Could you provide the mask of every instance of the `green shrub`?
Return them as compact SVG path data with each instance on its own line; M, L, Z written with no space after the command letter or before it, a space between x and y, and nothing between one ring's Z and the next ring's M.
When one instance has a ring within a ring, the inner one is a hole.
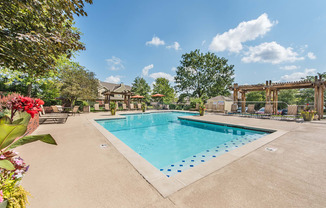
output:
M62 101L61 100L53 99L45 99L43 100L44 102L44 106L61 105L62 105Z
M190 110L191 108L191 106L189 105L185 105L183 108L183 110Z
M173 110L174 109L176 109L176 104L171 104L170 103L169 108Z

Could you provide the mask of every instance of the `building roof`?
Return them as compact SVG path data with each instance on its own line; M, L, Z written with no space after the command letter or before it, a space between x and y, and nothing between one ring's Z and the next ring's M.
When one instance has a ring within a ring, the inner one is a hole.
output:
M131 86L122 84L121 82L121 84L117 84L105 82L100 81L100 85L107 90L112 92L124 86L126 90L131 91Z
M233 99L229 97L223 96L215 96L217 97L213 97L208 100L224 101L233 101Z

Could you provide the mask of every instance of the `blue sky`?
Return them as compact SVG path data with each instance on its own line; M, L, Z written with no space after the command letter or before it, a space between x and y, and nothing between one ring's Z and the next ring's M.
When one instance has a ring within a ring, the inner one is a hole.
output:
M235 65L235 82L242 84L248 84L263 83L267 80L278 81L295 81L307 75L314 75L318 72L326 72L326 21L326 0L272 0L231 0L227 1L211 0L167 0L163 1L147 0L138 1L134 0L94 0L94 4L86 6L88 17L76 17L76 26L83 32L82 40L86 45L86 51L79 52L75 60L91 71L95 72L98 78L103 81L131 84L136 76L143 76L150 85L158 77L165 77L173 81L175 67L179 66L182 54L198 49L205 53L209 51L214 52L217 56L227 58L230 64Z

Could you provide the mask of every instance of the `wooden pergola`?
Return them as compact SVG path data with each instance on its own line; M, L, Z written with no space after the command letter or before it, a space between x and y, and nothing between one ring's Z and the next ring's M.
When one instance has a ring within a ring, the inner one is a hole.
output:
M131 96L134 94L130 91L128 90L120 91L122 92L108 91L110 90L106 91L102 93L105 97L104 103L109 103L110 105L111 99L111 95L115 95L118 94L122 95L124 99L123 100L125 104L127 104L129 110L130 108L130 102Z
M280 90L291 89L314 88L314 107L316 110L318 115L318 119L323 118L324 96L324 92L326 84L326 81L322 80L321 76L318 77L316 75L314 81L304 80L302 81L292 82L274 83L270 80L265 82L267 84L245 85L239 85L236 83L230 88L234 91L233 96L234 104L238 103L239 92L241 95L241 108L242 112L245 112L246 98L246 93L253 91L266 91L266 104L273 104L273 113L276 114L278 105L278 93Z

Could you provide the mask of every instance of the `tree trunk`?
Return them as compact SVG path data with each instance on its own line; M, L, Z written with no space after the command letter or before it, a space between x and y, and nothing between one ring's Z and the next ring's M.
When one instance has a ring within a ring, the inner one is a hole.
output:
M27 96L30 97L31 97L32 91L32 84L30 84L32 83L28 84L27 89Z

